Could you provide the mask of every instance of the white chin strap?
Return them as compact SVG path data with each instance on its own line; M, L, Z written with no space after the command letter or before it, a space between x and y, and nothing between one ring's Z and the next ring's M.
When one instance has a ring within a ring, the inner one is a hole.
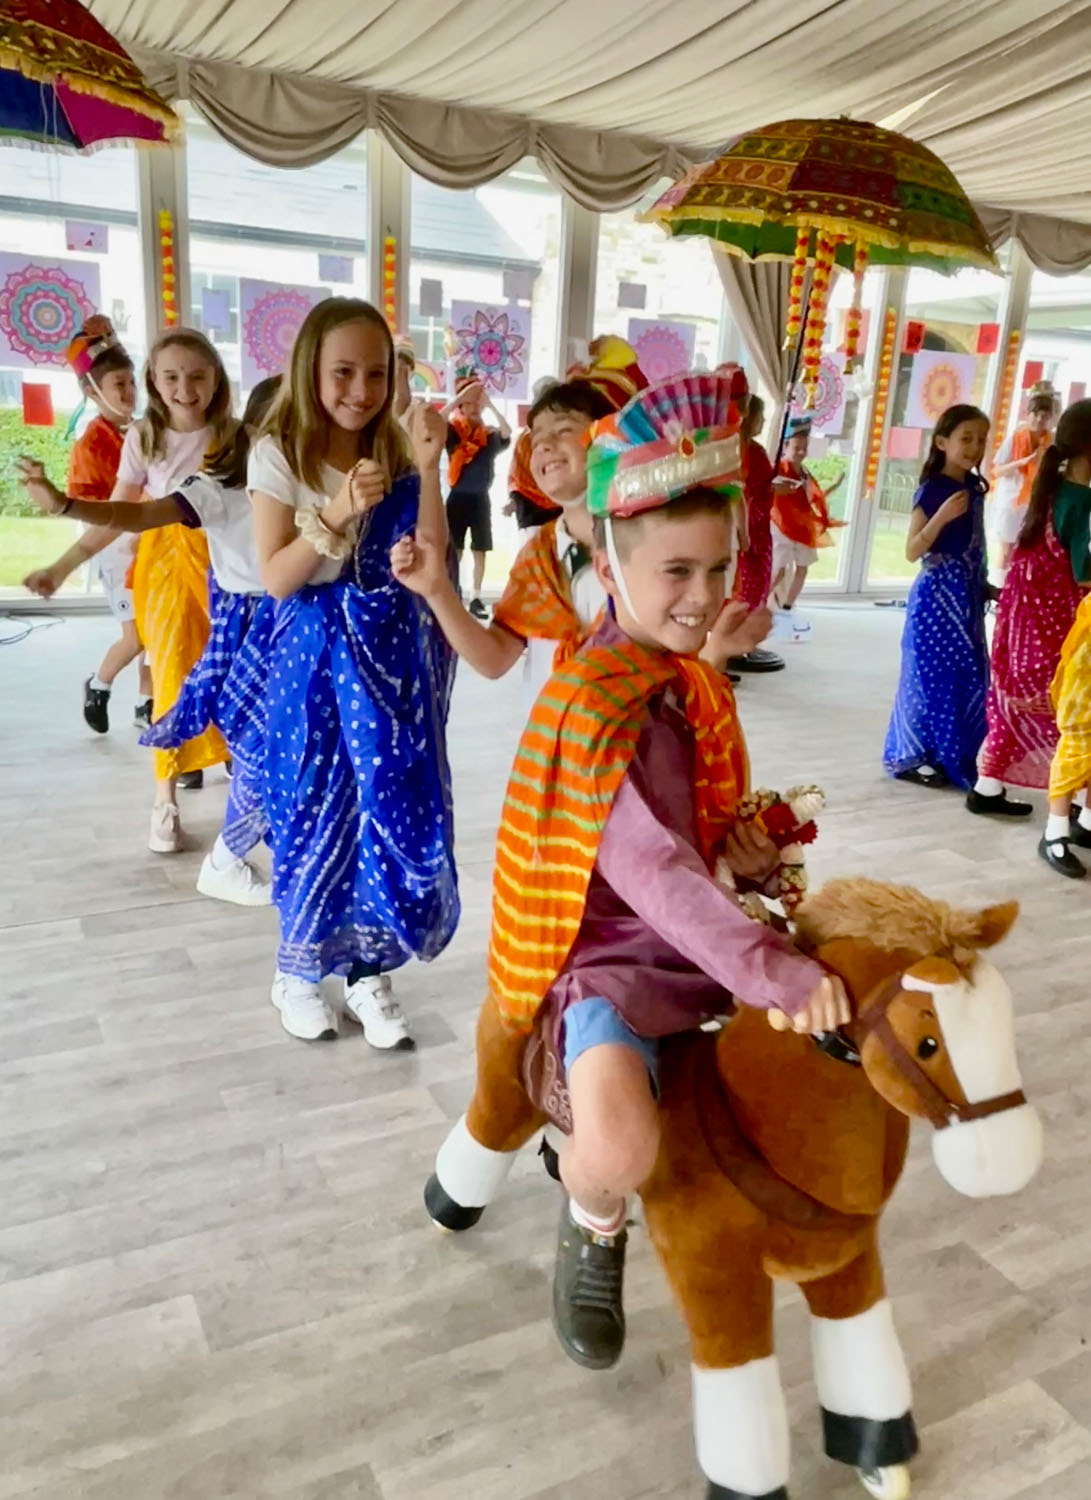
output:
M642 624L633 604L620 562L614 535L612 519L607 515L604 526L606 551L613 576L623 603L631 618L638 624Z
M88 374L84 377L99 402L100 402L124 424L129 423L130 417L123 413L107 399L92 375Z
M576 497L568 500L558 500L556 503L565 511L577 508L585 504L586 500L586 490Z

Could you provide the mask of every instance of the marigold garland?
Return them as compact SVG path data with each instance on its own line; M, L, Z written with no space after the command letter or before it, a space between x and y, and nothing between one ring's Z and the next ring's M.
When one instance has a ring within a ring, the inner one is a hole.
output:
M176 327L179 322L177 303L175 257L174 222L170 210L163 208L158 213L160 275L162 322L165 327Z
M893 309L887 309L881 345L872 419L872 427L866 469L866 488L869 498L873 498L877 481L882 448L882 441L893 370L895 341L897 330L897 317Z

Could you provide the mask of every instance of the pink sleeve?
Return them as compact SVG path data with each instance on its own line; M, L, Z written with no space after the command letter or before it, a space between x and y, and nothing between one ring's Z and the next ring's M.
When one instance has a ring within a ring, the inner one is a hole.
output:
M818 965L798 952L784 936L748 917L730 894L711 877L695 849L658 819L628 774L617 794L599 845L596 868L618 896L668 943L732 994L738 1002L760 1008L777 1008L791 1015L802 1009L825 973Z
M144 487L147 479L148 467L140 448L140 434L135 424L127 430L123 444L117 475L117 482Z

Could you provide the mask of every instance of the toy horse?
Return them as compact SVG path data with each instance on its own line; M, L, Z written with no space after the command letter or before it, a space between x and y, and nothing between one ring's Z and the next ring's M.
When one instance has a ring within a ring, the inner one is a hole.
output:
M642 1193L649 1231L690 1330L697 1453L708 1483L707 1500L788 1500L789 1444L787 1415L773 1345L773 1277L798 1282L811 1312L814 1364L827 1455L855 1469L875 1500L904 1500L910 1489L908 1463L917 1450L908 1373L885 1294L877 1241L879 1217L902 1171L911 1117L932 1123L934 1161L948 1184L969 1197L1017 1192L1033 1178L1042 1156L1041 1123L1024 1096L1015 1054L1012 996L998 971L979 954L1005 937L1019 911L1014 902L976 912L959 911L914 891L865 880L840 880L807 901L797 913L798 944L845 981L855 1015L847 1031L821 1040L779 1033L756 1011L743 1009L720 1033L689 1032L664 1044L661 1057L661 1148L656 1166ZM425 1195L430 1214L443 1228L464 1229L475 1223L504 1180L516 1152L543 1122L520 1082L524 1038L508 1033L488 1001L478 1023L478 1080L471 1108L444 1143Z

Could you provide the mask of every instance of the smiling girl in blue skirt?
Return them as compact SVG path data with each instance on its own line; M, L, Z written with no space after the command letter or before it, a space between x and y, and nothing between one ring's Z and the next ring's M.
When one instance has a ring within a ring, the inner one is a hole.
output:
M980 473L988 439L989 419L976 407L960 404L945 411L937 423L914 502L906 545L907 560L923 562L909 595L902 643L900 680L886 738L883 764L892 776L930 787L952 784L968 790L977 778L976 759L986 733L985 705L988 681L988 656L985 631L986 577L983 507L986 485Z

